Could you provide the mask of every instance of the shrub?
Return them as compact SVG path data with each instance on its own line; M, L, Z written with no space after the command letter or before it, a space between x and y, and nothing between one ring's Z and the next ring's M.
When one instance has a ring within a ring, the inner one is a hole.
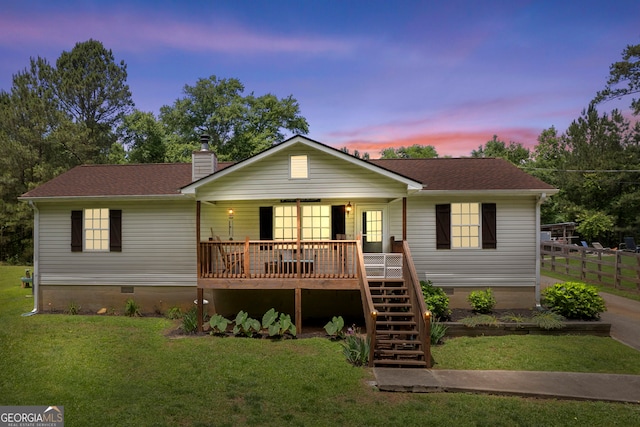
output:
M125 315L129 316L130 317L137 317L141 315L140 310L140 305L136 303L133 299L129 298L126 302L125 307Z
M481 290L473 291L469 294L468 299L472 307L473 311L482 314L488 314L492 312L494 307L495 307L496 301L494 297L490 288L483 291Z
M552 311L569 319L579 319L586 320L597 319L600 317L600 313L606 311L605 303L602 297L598 295L597 288L580 282L567 282L563 283L557 283L551 287L542 290L543 304Z
M433 314L436 319L442 320L446 320L450 318L451 312L449 308L449 299L442 288L433 286L431 281L420 281L422 291L426 306Z
M344 357L345 355L347 361L355 366L366 366L368 363L370 348L370 343L369 339L359 335L348 335L342 344Z
M344 321L342 316L334 316L331 321L328 322L324 327L327 334L332 340L337 340L342 339L346 336L343 330L344 326Z

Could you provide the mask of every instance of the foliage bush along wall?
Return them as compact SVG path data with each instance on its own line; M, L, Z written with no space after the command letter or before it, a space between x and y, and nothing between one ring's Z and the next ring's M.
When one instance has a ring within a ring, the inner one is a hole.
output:
M553 286L542 290L542 303L550 310L563 316L568 319L576 319L587 320L598 319L601 313L606 311L604 299L599 295L596 287L579 282L567 282L563 283L557 283Z
M492 312L495 306L496 301L490 288L483 291L481 290L473 291L469 294L468 299L474 312L482 314L488 314Z
M439 320L449 320L452 311L449 308L449 299L442 288L433 286L431 281L420 281L422 291L426 306L432 313L435 318Z

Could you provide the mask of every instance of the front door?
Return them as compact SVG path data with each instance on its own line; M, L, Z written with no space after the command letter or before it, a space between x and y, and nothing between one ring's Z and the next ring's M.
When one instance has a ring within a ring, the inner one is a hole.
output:
M362 237L363 253L379 253L383 252L384 234L384 208L370 207L361 207L359 211L360 229Z

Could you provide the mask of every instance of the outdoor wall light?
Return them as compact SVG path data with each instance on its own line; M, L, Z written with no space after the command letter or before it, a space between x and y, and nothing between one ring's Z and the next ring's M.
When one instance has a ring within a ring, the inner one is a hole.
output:
M352 206L350 202L351 201L349 201L345 208L346 214L348 215L350 214L352 210Z
M228 211L228 213L229 217L233 217L234 213L234 212L233 208L229 208Z

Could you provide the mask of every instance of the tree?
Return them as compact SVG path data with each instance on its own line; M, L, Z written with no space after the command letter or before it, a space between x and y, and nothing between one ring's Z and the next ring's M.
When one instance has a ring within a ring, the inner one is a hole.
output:
M598 92L592 103L596 104L615 99L620 99L626 96L640 93L640 44L636 45L629 45L622 51L622 61L615 62L610 67L610 75L604 90ZM630 105L635 115L640 114L640 99L632 98Z
M350 154L350 150L346 147L343 147L339 150L345 153L353 156L357 158L365 160L369 160L370 156L368 152L366 152L362 154L358 150L354 150L354 152Z
M112 51L105 48L101 42L91 39L85 42L77 43L70 52L64 51L56 62L56 67L49 70L45 82L59 104L60 109L69 115L80 131L86 130L86 140L68 148L77 158L79 163L92 162L104 162L108 156L109 150L116 139L114 131L134 105L129 88L126 82L127 74L125 62L116 63Z
M498 140L497 135L494 135L492 140L488 141L484 146L480 146L478 149L471 152L471 157L478 158L487 157L502 158L507 160L516 165L524 165L530 158L530 150L519 143L511 141L507 147L504 141Z
M380 153L382 159L406 158L404 159L413 158L437 158L438 154L435 148L431 145L423 146L425 145L414 144L414 145L407 147L402 146L398 148L394 148L390 147L382 150Z
M608 238L614 226L614 219L612 216L600 211L584 211L577 216L578 224L575 230L584 238L592 241L601 238L601 237Z
M128 88L124 83L127 73L123 63L115 65L112 54L98 42L91 40L84 43L78 43L71 52L64 52L53 67L45 58L30 58L30 66L14 75L10 91L0 90L0 225L0 260L9 259L22 262L30 262L33 213L28 205L17 201L18 196L80 163L123 159L123 149L116 143L114 126L132 103Z
M252 93L246 97L242 95L245 88L238 79L218 79L215 75L205 79L199 79L194 86L185 85L184 90L185 97L175 101L173 105L161 107L160 119L167 128L170 142L196 149L200 134L205 133L210 134L212 147L221 160L241 160L257 153L274 144L282 142L285 138L283 130L304 134L308 133L308 123L299 113L299 103L291 96L281 99L269 94L257 97Z
M119 130L121 135L121 140L124 146L127 150L127 157L130 162L135 163L161 163L165 161L166 157L165 132L161 123L157 121L153 113L136 110L133 113L124 117L123 122Z

